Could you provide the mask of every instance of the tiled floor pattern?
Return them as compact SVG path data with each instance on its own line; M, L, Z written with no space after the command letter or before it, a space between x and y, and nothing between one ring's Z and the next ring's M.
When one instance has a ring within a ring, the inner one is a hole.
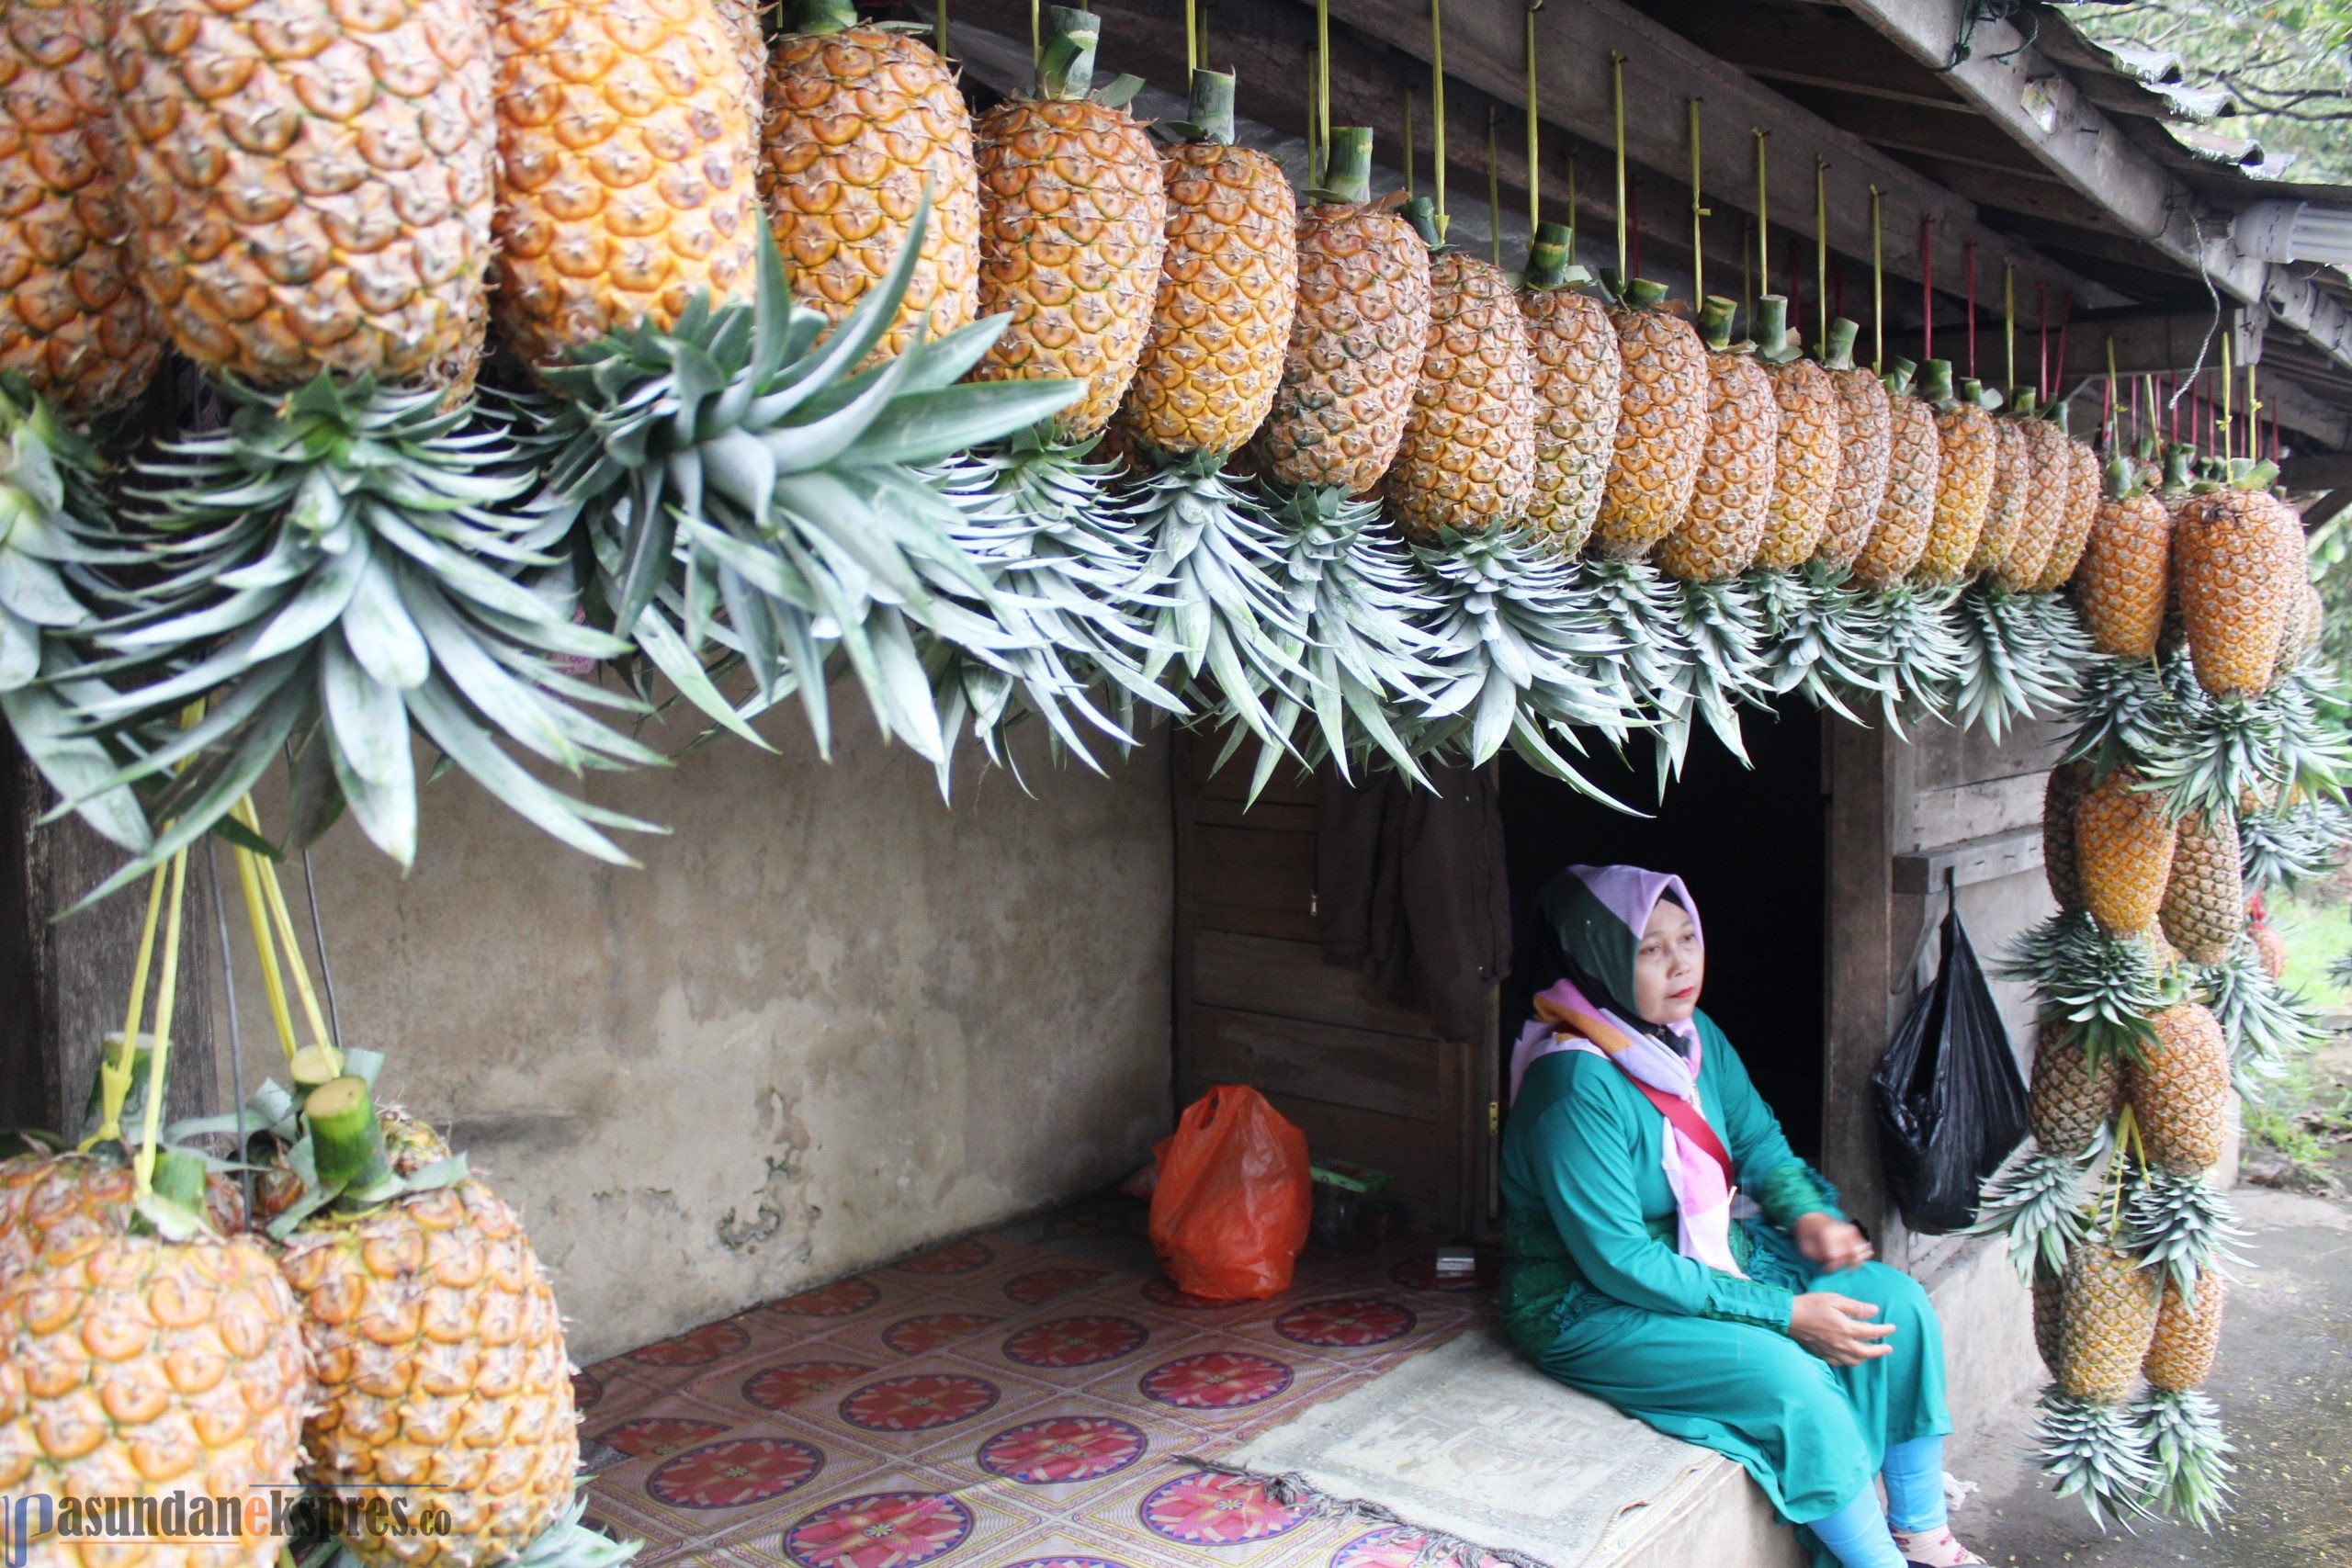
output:
M1140 1238L1140 1206L1105 1199L1060 1214L957 1241L920 1257L752 1310L592 1367L580 1379L584 1434L625 1456L597 1471L589 1489L591 1521L647 1543L637 1562L854 1568L1407 1568L1421 1542L1408 1532L1328 1521L1273 1503L1260 1485L1200 1471L1182 1456L1216 1457L1305 1408L1353 1388L1476 1321L1486 1293L1432 1279L1428 1245L1397 1244L1355 1258L1303 1258L1291 1292L1271 1302L1223 1305L1183 1296L1161 1279Z

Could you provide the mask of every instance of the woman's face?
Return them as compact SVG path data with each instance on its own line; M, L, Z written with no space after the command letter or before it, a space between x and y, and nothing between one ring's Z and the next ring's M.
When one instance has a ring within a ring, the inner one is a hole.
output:
M1697 928L1686 910L1669 899L1661 898L1650 916L1636 954L1634 1005L1645 1021L1661 1025L1688 1021L1694 1013L1703 982L1704 952Z

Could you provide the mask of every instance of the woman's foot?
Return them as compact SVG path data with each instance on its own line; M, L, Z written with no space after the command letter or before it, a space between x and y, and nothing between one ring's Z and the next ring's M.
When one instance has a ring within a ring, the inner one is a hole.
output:
M1892 1531L1894 1544L1911 1568L1984 1568L1984 1561L1958 1541L1948 1527L1940 1526L1932 1529L1911 1532L1897 1530Z

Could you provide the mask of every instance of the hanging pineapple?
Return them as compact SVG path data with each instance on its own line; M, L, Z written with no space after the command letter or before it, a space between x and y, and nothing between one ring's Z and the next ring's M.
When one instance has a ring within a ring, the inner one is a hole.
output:
M1620 403L1611 458L1595 530L1600 551L1614 559L1641 559L1681 521L1694 491L1707 433L1710 381L1705 350L1690 324L1666 306L1664 287L1640 278L1619 287L1608 277L1619 302L1610 312L1618 338L1621 362Z
M910 235L915 209L928 183L933 204L918 265L874 359L902 354L918 330L936 339L972 322L978 300L979 198L970 118L953 72L923 41L903 30L858 24L851 0L799 0L797 30L765 52L749 0L718 0L720 18L741 37L738 10L749 16L751 39L763 50L765 115L755 185L786 264L793 298L837 324L886 275Z
M2091 1171L2106 1145L2110 1121L2121 1104L2120 1056L2098 1042L2075 1038L2065 1023L2046 1018L2040 1026L2029 1087L2028 1119L2034 1145L1984 1184L1973 1234L2004 1236L2012 1266L2035 1290L2037 1339L2053 1373L2060 1364L2051 1348L2056 1318L2045 1309L2044 1294L2055 1301L2055 1283L2073 1248L2086 1237Z
M1430 331L1430 252L1408 221L1369 201L1371 131L1345 126L1333 130L1324 188L1313 193L1297 227L1298 296L1280 384L1251 452L1265 475L1286 487L1329 487L1354 496L1372 490L1393 461L1410 411Z
M767 77L770 52L762 17L763 6L758 0L712 0L713 7L727 32L747 79L758 92ZM755 122L761 118L757 106L753 107Z
M1232 145L1234 75L1200 70L1193 73L1189 137L1162 152L1167 213L1166 250L1148 341L1113 429L1115 441L1167 457L1227 457L1242 447L1267 417L1279 386L1297 296L1296 212L1292 190L1278 164L1262 152Z
M1534 395L1536 408L1534 483L1523 525L1565 558L1582 551L1594 528L1611 465L1623 367L1617 335L1603 304L1575 288L1589 278L1570 259L1571 231L1558 223L1544 223L1535 231L1520 301L1528 327L1535 370Z
M1884 379L1891 408L1888 482L1873 529L1853 565L1854 580L1860 587L1883 592L1902 583L1917 566L1928 546L1933 520L1940 460L1935 414L1929 404L1909 394L1915 365L1898 356Z
M2124 1087L2150 1161L2183 1176L2199 1174L2220 1162L2224 1153L2231 1117L2229 1055L2221 1026L2208 1008L2186 1002L2158 1014L2153 1021L2155 1041L2142 1055L2124 1064Z
M135 1169L119 1144L102 1144L91 1150L21 1155L0 1161L0 1287L24 1270L41 1254L85 1236L113 1237L130 1233L136 1194ZM207 1220L217 1234L232 1236L244 1229L243 1202L236 1184L216 1172L206 1177L204 1197Z
M1702 310L1700 332L1707 349L1710 397L1707 437L1690 502L1681 521L1654 552L1655 562L1665 574L1689 582L1723 582L1748 569L1763 540L1777 490L1775 463L1781 426L1773 381L1754 357L1754 344L1731 340L1736 302L1710 296Z
M2162 1295L2154 1331L2141 1370L2149 1386L2132 1410L2154 1472L2153 1501L2171 1515L2207 1529L2227 1504L2230 1447L2222 1434L2219 1413L2211 1398L2198 1391L2211 1375L2217 1355L2229 1281L2216 1273L2188 1294L2168 1281Z
M1995 570L1997 582L2011 592L2033 592L2054 549L2065 520L2071 467L2064 433L2036 413L2036 396L2031 389L2018 389L2012 396L2010 422L2023 439L2025 454L2022 513L2007 554Z
M1086 12L1055 6L1040 58L1035 96L1010 99L983 114L977 126L981 213L979 302L982 314L1009 313L1012 319L972 374L980 380L1063 378L1083 381L1087 390L1055 419L1057 432L1067 442L1091 438L1107 426L1133 378L1151 328L1155 296L1166 243L1167 200L1158 156L1144 129L1121 106L1090 96L1101 21Z
M2086 444L2064 436L2063 449L2064 462L2064 503L2060 526L2049 559L2034 583L2035 592L2049 592L2065 585L2075 573L2098 515L2102 489L2100 468L2097 456Z
M1968 565L1971 578L1995 577L2008 557L2026 515L2030 463L2027 440L2014 420L1995 416L1991 420L1996 444L1993 490L1988 503L1986 523Z
M1975 553L1988 516L1996 464L1996 438L1991 419L1973 394L1953 387L1950 362L1930 359L1922 367L1920 397L1932 408L1937 436L1938 464L1932 515L1926 546L1912 578L1928 585L1960 582Z
M2058 1365L2053 1385L2042 1397L2039 1443L2041 1465L2056 1483L2059 1495L2082 1495L2095 1519L2137 1513L2153 1476L2126 1403L2154 1336L2160 1301L2159 1278L2102 1236L2093 1236L2072 1247L2058 1292Z
M1841 317L1831 323L1823 361L1838 396L1840 436L1840 478L1816 557L1833 569L1850 569L1871 537L1885 494L1892 463L1893 408L1885 384L1876 373L1853 362L1852 348L1859 332L1858 322Z
M2245 890L2242 874L2240 837L2234 817L2225 811L2192 812L2178 822L2173 862L2160 912L2163 933L2189 960L2202 965L2219 964L2233 952L2245 930Z
M2274 660L2270 685L2276 687L2301 660L2304 650L2304 625L2311 587L2311 561L2301 516L2267 488L2276 477L2276 466L2266 462L2255 465L2262 484L2256 493L2266 505L2274 554L2268 578L2279 601L2278 614L2281 628L2279 651Z
M2142 932L2156 921L2171 869L2176 834L2159 796L2141 787L2137 773L2120 769L2085 790L2076 806L2075 853L2085 906L2104 929L2117 936Z
M499 278L494 317L510 348L533 366L548 367L610 332L645 322L666 330L702 294L716 307L751 299L759 220L754 185L758 157L757 86L712 0L495 0Z
M2172 518L2162 502L2142 491L2139 467L2120 457L2108 464L2108 499L2101 504L2073 581L2076 604L2095 649L2109 657L2135 662L2154 658L2170 592Z
M396 1175L365 1077L347 1075L309 1091L300 1111L321 1197L329 1200L287 1230L281 1269L300 1306L300 1330L317 1365L318 1396L303 1426L308 1478L356 1518L391 1506L414 1483L429 1478L451 1527L432 1537L402 1538L346 1531L344 1543L369 1568L478 1568L520 1555L550 1529L567 1529L580 1449L562 1327L549 1283L514 1213L458 1162Z
M2046 780L2043 814L2043 847L2045 876L2052 894L2062 910L2074 911L2084 908L2075 832L2075 813L2091 781L2091 768L2082 761L2068 761L2052 768Z
M1431 315L1419 379L1395 463L1387 474L1384 491L1391 515L1407 536L1429 544L1447 532L1476 536L1511 524L1523 514L1534 487L1534 370L1526 327L1506 275L1485 259L1442 244L1435 211L1423 197L1407 205L1407 212L1430 248Z
M125 246L129 222L113 164L115 94L104 60L109 12L98 0L24 0L11 7L0 36L0 168L9 196L0 215L0 370L22 374L34 390L71 415L101 412L130 400L145 389L160 358L162 342L152 307L134 283Z
M1757 359L1772 385L1779 423L1774 462L1775 479L1767 528L1753 563L1759 570L1792 571L1813 558L1825 541L1844 478L1843 429L1840 395L1829 371L1806 357L1787 322L1788 302L1784 297L1765 294L1757 303Z
M118 99L121 186L137 278L178 348L208 371L268 389L290 388L322 373L439 385L468 383L479 355L490 268L496 145L491 116L492 42L482 11L469 0L399 0L357 11L323 0L288 0L266 7L219 6L203 0L126 0L108 36L107 61ZM512 231L503 265L516 265Z
M2254 465L2239 463L2225 484L2200 484L2177 514L2174 537L2174 568L2184 625L2197 680L2207 693L2222 698L2252 698L2268 688L2284 631L2287 600L2274 581L2284 565L2272 502L2258 492L2261 477Z

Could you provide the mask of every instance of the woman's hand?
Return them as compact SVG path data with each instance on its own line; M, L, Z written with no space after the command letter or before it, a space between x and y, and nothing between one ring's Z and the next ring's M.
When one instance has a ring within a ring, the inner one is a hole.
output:
M1882 1342L1896 1331L1894 1325L1868 1322L1879 1310L1876 1305L1832 1292L1815 1292L1796 1296L1791 1311L1789 1333L1801 1345L1833 1366L1844 1367L1892 1354L1892 1347Z
M1870 1262L1874 1252L1860 1227L1819 1211L1800 1216L1793 1224L1792 1235L1802 1255L1828 1272L1837 1272Z

